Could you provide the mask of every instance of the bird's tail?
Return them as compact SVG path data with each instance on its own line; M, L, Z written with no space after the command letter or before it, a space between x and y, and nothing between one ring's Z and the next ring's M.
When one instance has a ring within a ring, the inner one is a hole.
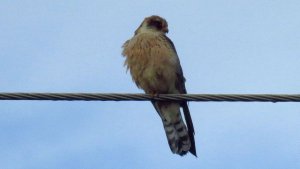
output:
M172 122L168 121L165 119L163 119L163 123L166 134L168 140L169 146L172 152L180 155L184 155L189 151L191 147L191 143L187 128L181 117L181 113L177 113L177 116L176 121Z

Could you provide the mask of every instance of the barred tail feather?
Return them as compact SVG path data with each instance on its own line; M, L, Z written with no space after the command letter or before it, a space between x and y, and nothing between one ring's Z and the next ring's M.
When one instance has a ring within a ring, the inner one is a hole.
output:
M183 109L185 118L187 125L187 127L185 124L181 116L180 109L180 105L176 103L162 102L158 102L152 101L152 103L156 110L159 116L161 117L170 148L173 153L181 155L181 156L187 154L185 153L190 152L197 157L196 153L194 137L194 130L191 118L187 104L184 104Z
M186 154L190 149L191 145L191 143L187 129L182 119L180 118L177 119L179 120L174 123L169 122L165 120L163 122L164 127L170 148L173 153L181 155L181 156Z

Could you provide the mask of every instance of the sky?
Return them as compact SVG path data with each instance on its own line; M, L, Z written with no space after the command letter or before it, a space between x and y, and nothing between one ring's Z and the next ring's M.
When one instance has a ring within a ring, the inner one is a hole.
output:
M175 44L186 79L188 93L203 94L300 94L300 80L300 21L300 0L231 0L191 1L167 0L163 1L153 0L138 1L54 0L1 0L0 8L0 92L75 92L108 93L143 93L132 81L130 75L123 66L124 59L121 47L126 40L132 37L135 30L145 17L155 14L164 17L170 26L168 36ZM78 101L70 102L56 101L0 101L0 169L53 169L138 168L158 169L162 168L233 169L237 168L250 169L273 169L300 168L300 103L190 102L189 105L194 124L198 158L188 154L182 157L171 153L160 119L152 106L149 102L90 102Z

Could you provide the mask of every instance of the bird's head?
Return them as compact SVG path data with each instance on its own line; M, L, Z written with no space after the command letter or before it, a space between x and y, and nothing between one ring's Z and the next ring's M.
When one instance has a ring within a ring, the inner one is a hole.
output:
M159 16L155 15L153 15L149 17L146 17L139 27L135 32L135 34L137 34L143 32L147 32L151 31L155 32L168 33L168 26L167 21L163 18Z

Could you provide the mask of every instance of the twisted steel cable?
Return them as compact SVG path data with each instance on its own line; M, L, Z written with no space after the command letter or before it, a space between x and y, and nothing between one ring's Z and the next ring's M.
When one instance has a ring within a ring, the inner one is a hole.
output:
M136 94L122 93L124 94L116 93L0 93L0 100L41 100L64 101L148 101L152 100L167 101L190 101L213 102L300 102L300 94L160 94L155 96L146 94Z

